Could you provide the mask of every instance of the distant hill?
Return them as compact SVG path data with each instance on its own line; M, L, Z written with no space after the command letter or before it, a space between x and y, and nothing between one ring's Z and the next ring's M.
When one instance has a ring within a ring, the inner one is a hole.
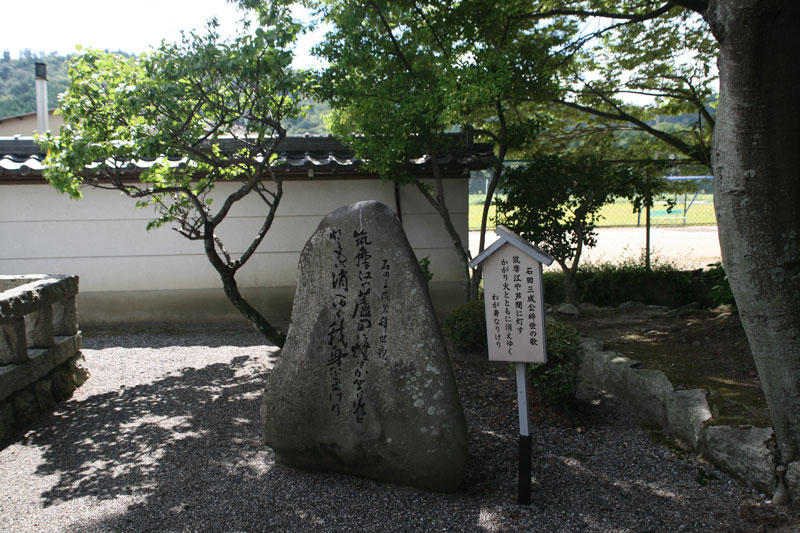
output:
M683 127L690 127L696 123L698 119L698 113L688 113L686 114L676 115L672 116L668 115L659 115L654 119L646 122L651 125L663 123L671 124ZM706 108L710 115L715 118L717 111L716 107L718 102L718 96L707 99L705 103Z
M30 51L23 51L18 59L12 59L7 51L0 60L0 118L36 112L35 89L35 63L41 61L47 63L48 93L48 107L52 109L58 106L58 94L64 92L68 86L67 67L68 57L55 54L37 54ZM305 116L287 122L286 126L290 135L301 135L307 133L314 135L325 135L329 133L322 118L331 108L327 105L308 101L307 105L313 105L306 112Z
M323 116L330 111L330 106L326 103L319 103L308 100L303 104L313 106L306 111L304 117L298 117L297 119L286 121L286 127L288 135L302 135L306 133L313 135L329 135L330 133L323 120Z
M58 106L58 94L66 90L68 84L67 79L66 67L67 57L51 54L37 54L27 50L21 53L19 59L11 59L10 54L6 51L0 60L0 118L34 112L36 111L35 87L35 63L40 61L47 63L48 93L48 107L52 109Z

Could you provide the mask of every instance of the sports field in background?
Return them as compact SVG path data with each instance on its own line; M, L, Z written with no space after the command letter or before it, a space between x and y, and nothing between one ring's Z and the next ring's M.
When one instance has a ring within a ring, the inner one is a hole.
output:
M685 199L686 210L684 214L684 195L675 196L676 204L668 214L666 201L657 201L651 211L651 226L716 225L716 221L713 204L713 194L698 194L692 203L693 194L688 194ZM600 212L601 217L597 225L599 227L617 227L645 225L645 213L639 214L633 211L632 204L627 200L621 199L616 202L605 205ZM481 194L472 194L469 198L469 229L476 229L480 228L480 221L485 197ZM488 228L494 228L495 205L490 206Z

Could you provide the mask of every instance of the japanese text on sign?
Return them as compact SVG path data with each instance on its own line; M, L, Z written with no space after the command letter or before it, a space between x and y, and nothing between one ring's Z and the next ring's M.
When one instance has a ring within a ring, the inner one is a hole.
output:
M520 253L513 247L506 245L484 262L484 278L487 330L490 360L529 362L545 362L545 353L543 340L544 318L541 296L541 264L524 254Z

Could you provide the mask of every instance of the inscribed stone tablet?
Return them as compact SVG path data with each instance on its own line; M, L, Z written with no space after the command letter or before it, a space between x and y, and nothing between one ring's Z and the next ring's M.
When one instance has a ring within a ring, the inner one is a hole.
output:
M450 364L420 268L396 215L386 206L376 202L363 202L339 209L326 217L306 244L301 256L292 320L279 362L267 379L262 405L262 423L265 440L275 451L278 462L303 468L338 471L380 480L438 490L454 490L461 481L466 454L465 422Z

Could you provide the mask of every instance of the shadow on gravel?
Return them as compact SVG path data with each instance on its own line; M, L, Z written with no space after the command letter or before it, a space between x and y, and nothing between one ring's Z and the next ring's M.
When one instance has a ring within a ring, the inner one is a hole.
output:
M597 423L578 434L575 428L548 424L534 425L534 505L529 509L516 506L516 432L513 382L494 366L456 362L456 371L469 426L471 451L465 487L459 494L444 495L334 474L303 472L275 465L272 453L261 441L258 413L263 379L250 356L240 356L225 364L212 364L199 369L187 369L150 383L69 403L29 433L27 442L42 449L43 461L36 474L59 477L50 490L40 495L45 507L83 498L82 507L123 497L126 510L69 526L70 531L121 530L365 531L505 531L510 522L519 531L563 530L568 531L642 530L675 530L685 524L713 523L714 516L696 516L689 502L704 495L702 486L688 494L674 494L660 482L635 477L643 471L625 465L644 460L656 474L663 456L630 456L623 441L614 442L613 426L600 409ZM677 467L678 474L691 477L690 467ZM608 462L618 466L609 471Z
M446 496L404 487L383 486L370 481L343 475L297 471L275 465L272 453L261 441L259 411L264 376L256 371L249 356L236 357L228 364L214 364L198 369L186 369L152 383L70 402L27 434L26 444L41 448L44 461L35 474L43 476L57 476L58 481L40 497L45 507L82 499L81 506L92 506L120 498L132 503L123 513L109 514L95 521L70 524L69 531L142 530L163 530L326 531L346 529L373 530L376 510L389 520L380 530L403 531L415 525L389 519L420 500L440 505L443 516L457 514L460 522L474 525L478 518Z
M254 374L242 376L237 371L245 369L249 356L235 357L229 364L213 364L199 369L189 368L154 382L67 403L71 409L60 409L36 429L27 433L28 443L39 446L44 452L44 463L36 472L41 475L57 474L60 480L42 496L45 506L67 500L89 496L102 500L114 498L121 494L150 495L162 485L173 485L178 494L190 494L195 485L204 483L204 471L225 469L240 436L258 432L257 405L263 381L261 376ZM242 457L258 443L257 433L251 442L239 446L234 455Z

